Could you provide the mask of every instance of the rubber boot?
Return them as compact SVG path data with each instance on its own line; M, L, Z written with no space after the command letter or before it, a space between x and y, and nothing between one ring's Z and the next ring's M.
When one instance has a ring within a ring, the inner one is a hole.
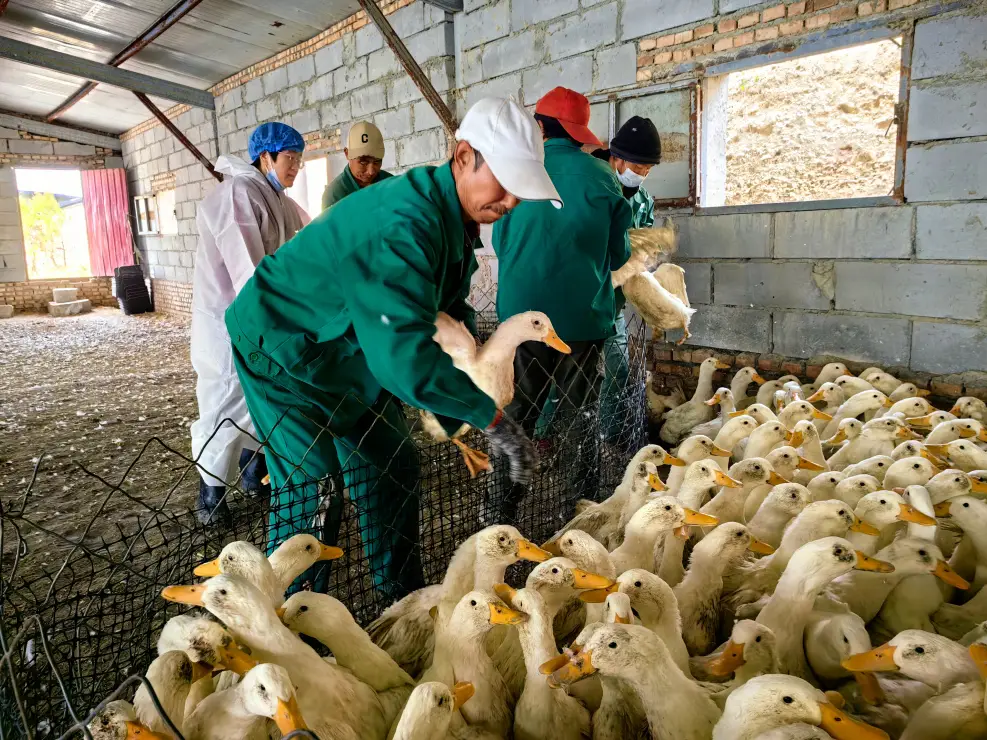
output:
M225 498L226 490L224 486L210 486L200 479L200 485L196 511L197 518L203 525L218 525L227 527L232 524L232 516Z
M269 496L271 492L270 484L264 484L263 480L268 474L265 455L253 450L243 449L240 454L239 463L241 474L240 486L244 492L258 495Z

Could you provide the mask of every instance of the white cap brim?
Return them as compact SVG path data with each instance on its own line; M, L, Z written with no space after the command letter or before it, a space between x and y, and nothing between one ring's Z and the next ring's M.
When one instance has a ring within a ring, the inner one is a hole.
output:
M563 202L543 164L537 160L484 155L484 159L500 184L510 193L522 201L549 201L558 209L563 208Z

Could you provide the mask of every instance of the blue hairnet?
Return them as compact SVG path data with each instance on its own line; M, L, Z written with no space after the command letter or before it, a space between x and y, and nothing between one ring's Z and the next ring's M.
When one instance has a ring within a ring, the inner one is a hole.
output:
M304 151L305 145L303 137L297 130L286 124L278 122L269 122L258 126L251 134L248 147L249 160L253 162L265 151L275 155L283 151L289 151L300 152Z

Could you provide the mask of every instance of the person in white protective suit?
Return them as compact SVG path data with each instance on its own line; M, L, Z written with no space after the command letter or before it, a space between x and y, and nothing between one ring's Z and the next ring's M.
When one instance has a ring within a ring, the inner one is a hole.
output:
M215 169L224 175L224 180L198 205L197 224L200 237L194 270L191 337L191 360L198 377L196 391L200 417L191 427L193 458L197 461L201 478L197 514L202 523L230 523L231 515L225 499L226 487L236 480L238 466L242 474L240 485L243 490L263 493L266 468L263 454L257 453L254 431L234 365L230 341L224 318L225 312L264 256L271 255L311 219L283 190L292 185L300 169L305 142L298 131L282 123L264 123L251 134L248 148L250 163L233 156L219 157Z

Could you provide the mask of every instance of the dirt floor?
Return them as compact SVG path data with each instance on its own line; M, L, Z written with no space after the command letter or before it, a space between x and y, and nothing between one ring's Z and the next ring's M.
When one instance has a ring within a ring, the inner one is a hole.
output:
M727 205L797 201L890 195L894 180L897 127L892 123L898 94L901 51L899 45L890 40L730 74L727 159Z
M50 529L69 536L81 533L109 488L79 470L76 463L83 462L90 471L116 484L150 437L157 437L188 456L190 450L188 427L196 417L195 376L188 359L189 331L188 324L156 314L127 317L114 308L99 308L87 315L56 319L26 313L0 323L0 500L6 508L17 507L30 481L35 464L42 458L40 472L27 505L27 512ZM182 468L179 456L162 454L162 447L154 445L144 454L128 480L127 490L139 498L160 502ZM193 505L196 480L191 476L171 496L176 505ZM129 515L127 507L114 507L113 520L120 521ZM27 532L29 544L38 533Z

